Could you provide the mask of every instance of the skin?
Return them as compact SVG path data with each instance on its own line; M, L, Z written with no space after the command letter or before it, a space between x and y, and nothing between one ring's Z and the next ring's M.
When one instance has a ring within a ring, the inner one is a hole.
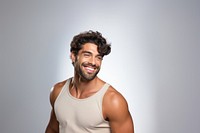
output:
M96 76L99 72L102 61L102 57L99 54L97 50L97 46L91 43L87 43L83 45L83 48L79 51L77 56L75 56L72 52L70 58L71 56L72 61L74 64L74 79L70 84L70 91L71 95L77 98L82 99L86 98L96 93L105 83L105 82ZM116 90L111 86L110 86L105 94L103 99L102 110L103 114L102 114L105 120L109 121L111 128L112 133L134 133L134 129L133 122L131 115L128 109L128 105L127 102L123 96ZM45 133L59 133L59 123L56 118L54 110L54 103L62 88L66 82L67 81L63 81L56 84L52 89L50 96L50 102L52 106L52 109L50 119ZM82 74L79 73L81 72Z

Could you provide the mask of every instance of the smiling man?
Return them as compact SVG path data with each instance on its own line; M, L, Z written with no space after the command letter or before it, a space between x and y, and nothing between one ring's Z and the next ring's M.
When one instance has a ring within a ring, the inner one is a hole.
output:
M50 101L52 108L50 119L48 125L46 129L46 133L134 133L134 129L133 122L131 115L129 111L127 102L123 96L114 88L106 82L99 78L97 75L100 70L102 61L104 56L109 54L111 50L110 44L108 44L105 38L98 32L89 31L78 34L74 37L71 43L71 52L70 57L72 61L74 68L74 76L64 81L57 83L53 88L50 95Z

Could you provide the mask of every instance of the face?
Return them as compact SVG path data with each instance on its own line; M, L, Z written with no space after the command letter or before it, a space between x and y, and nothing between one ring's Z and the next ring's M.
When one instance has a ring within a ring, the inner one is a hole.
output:
M92 43L85 43L82 48L78 53L76 57L73 54L72 57L72 61L74 62L75 72L84 80L89 81L95 78L98 73L100 70L100 68L102 60L102 56L98 53L97 47L98 46Z

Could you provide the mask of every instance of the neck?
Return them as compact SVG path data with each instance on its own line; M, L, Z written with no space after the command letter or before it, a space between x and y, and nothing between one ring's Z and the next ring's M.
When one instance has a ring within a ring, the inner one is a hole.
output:
M74 97L79 98L85 98L93 94L98 91L99 87L100 89L99 82L100 81L102 81L97 77L96 76L93 80L89 81L85 82L87 81L83 81L76 77L75 76L72 80L70 87L70 92Z
M93 80L89 80L89 81L81 79L81 77L79 76L74 76L74 77L72 81L72 88L75 88L76 90L83 91L87 89L88 90L93 89L96 84L97 86L97 83L99 80L98 76L97 78L96 76Z

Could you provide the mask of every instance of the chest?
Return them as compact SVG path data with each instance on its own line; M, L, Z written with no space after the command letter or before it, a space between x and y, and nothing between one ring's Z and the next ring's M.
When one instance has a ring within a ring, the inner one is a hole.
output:
M70 98L65 97L61 97L56 101L55 106L55 111L57 119L61 125L65 126L69 126L72 125L72 126L76 125L79 127L97 127L103 123L105 121L102 114L102 102L101 98L94 98L85 100L81 100Z

